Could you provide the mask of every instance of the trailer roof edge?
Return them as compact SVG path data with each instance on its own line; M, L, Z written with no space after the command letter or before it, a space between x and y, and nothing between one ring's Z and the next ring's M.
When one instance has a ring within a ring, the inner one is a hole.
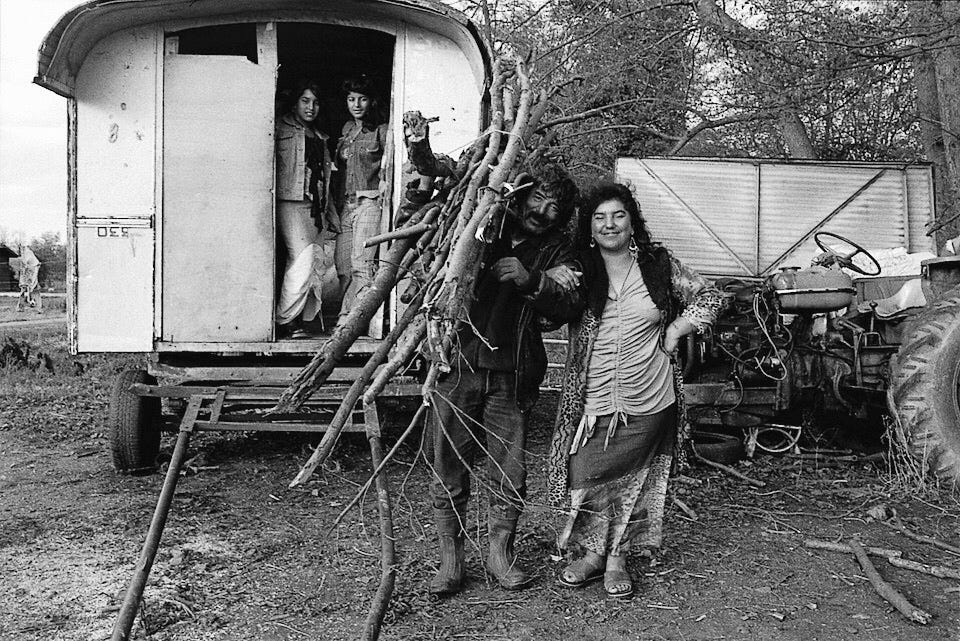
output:
M263 15L272 12L300 11L320 14L341 10L349 3L400 19L421 18L423 26L443 28L469 40L480 54L486 78L490 76L491 54L476 25L462 12L437 0L330 0L323 1L310 0L90 0L66 12L45 36L38 53L38 65L34 83L67 98L73 97L76 75L87 55L97 42L115 32L135 26L175 20L212 18L247 13Z

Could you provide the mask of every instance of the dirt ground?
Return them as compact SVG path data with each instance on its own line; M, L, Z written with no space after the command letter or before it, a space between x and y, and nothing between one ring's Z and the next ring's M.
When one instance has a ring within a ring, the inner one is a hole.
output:
M852 557L803 547L806 537L834 540L859 535L865 544L900 549L906 558L958 568L960 556L909 540L866 514L880 502L895 508L912 528L960 545L960 500L930 488L909 488L881 467L860 463L822 464L770 456L739 464L740 470L768 484L760 490L707 467L695 467L673 490L699 517L694 521L669 504L663 553L654 561L638 559L631 564L639 592L631 602L610 602L597 584L576 592L559 587L554 579L562 565L554 544L560 517L536 502L543 494L545 455L555 397L547 396L536 413L531 441L531 505L521 526L519 551L537 579L531 590L510 593L489 584L482 571L481 547L473 546L468 557L469 586L461 595L444 601L431 600L425 589L435 564L426 488L429 475L414 446L403 448L389 471L398 537L398 580L381 639L635 639L706 640L960 639L959 583L896 568L878 559L878 571L912 601L935 617L927 627L908 622L875 593ZM191 467L179 485L134 637L160 641L357 639L379 578L379 536L375 503L368 499L331 532L329 526L371 472L365 442L351 435L335 452L334 460L304 487L286 488L312 442L303 436L205 434L193 440ZM139 356L70 356L58 327L19 331L0 330L0 343L12 336L50 355L54 369L14 367L0 368L0 595L0 639L93 641L108 638L143 541L163 476L119 476L112 470L105 425L109 393L117 372L138 364ZM388 447L405 423L404 414L387 411ZM474 543L482 543L477 512L471 512ZM169 458L173 438L165 437L162 452Z

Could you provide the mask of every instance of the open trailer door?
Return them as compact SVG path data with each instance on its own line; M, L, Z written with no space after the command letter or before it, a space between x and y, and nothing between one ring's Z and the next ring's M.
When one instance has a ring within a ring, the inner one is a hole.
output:
M276 60L275 33L271 25L257 25L257 61L245 55L186 55L178 52L176 37L167 39L163 68L163 187L161 271L162 340L175 343L268 341L272 338L273 322L275 241L273 212L274 102Z

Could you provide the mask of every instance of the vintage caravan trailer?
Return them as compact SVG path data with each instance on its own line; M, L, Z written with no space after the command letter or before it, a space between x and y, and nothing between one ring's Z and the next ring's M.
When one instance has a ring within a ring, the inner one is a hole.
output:
M274 313L283 264L275 214L274 127L278 98L301 78L312 78L321 85L321 128L335 141L348 115L341 86L346 78L365 73L377 87L384 120L397 124L408 109L440 118L430 132L434 148L454 156L476 137L486 117L484 97L490 74L490 57L477 29L463 14L435 0L92 0L65 14L42 42L36 83L68 99L69 319L71 349L76 352L151 352L153 373L180 380L284 384L317 351L323 339L293 340L279 336ZM391 127L386 145L382 226L385 232L399 198L404 149L401 128ZM353 353L370 352L390 326L392 304L371 323L370 336L355 343ZM328 332L336 319L338 289L334 273L326 273L325 302ZM122 395L132 417L156 407ZM127 373L121 395L134 383L153 383L149 374ZM334 237L325 236L325 256L331 258Z

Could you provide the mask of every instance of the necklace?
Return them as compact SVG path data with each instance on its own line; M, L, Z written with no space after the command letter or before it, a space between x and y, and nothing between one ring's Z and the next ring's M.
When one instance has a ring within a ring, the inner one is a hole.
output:
M619 287L615 289L613 286L613 282L611 280L607 297L614 301L619 300L622 296L623 292L633 268L634 262L632 259L622 280Z

